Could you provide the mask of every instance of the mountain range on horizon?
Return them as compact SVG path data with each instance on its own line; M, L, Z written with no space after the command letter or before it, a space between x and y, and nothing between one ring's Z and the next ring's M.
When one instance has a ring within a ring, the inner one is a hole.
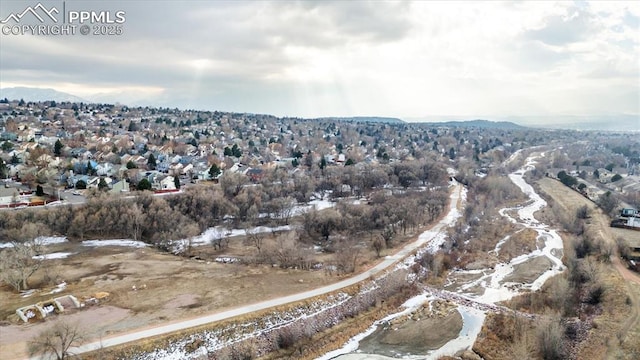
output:
M620 114L622 115L582 116L538 117L532 116L513 116L504 121L498 121L482 119L475 119L469 120L462 116L449 116L445 117L431 116L423 118L412 118L408 120L393 117L361 116L342 117L338 116L320 117L316 119L333 119L341 121L360 121L390 123L402 123L406 122L445 126L517 129L523 129L527 127L557 129L619 131L640 131L640 117L632 115ZM115 100L119 94L99 94L89 98L84 98L50 88L24 87L10 87L8 88L0 88L0 99L34 101L78 102L91 103L120 103L131 106L154 106L153 101L137 100L127 104ZM555 119L550 123L548 119Z

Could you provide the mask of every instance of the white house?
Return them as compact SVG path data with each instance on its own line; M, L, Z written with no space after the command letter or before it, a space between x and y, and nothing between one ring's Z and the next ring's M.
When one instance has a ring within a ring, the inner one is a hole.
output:
M151 186L156 190L176 190L175 184L174 181L175 181L173 176L167 176L163 177L156 177L154 182Z

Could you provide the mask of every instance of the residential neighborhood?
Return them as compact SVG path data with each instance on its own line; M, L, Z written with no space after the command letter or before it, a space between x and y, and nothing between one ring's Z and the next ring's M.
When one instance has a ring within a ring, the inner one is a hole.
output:
M10 101L5 99L0 102L0 138L2 166L0 174L5 181L0 207L18 207L60 201L60 190L73 189L83 191L97 190L114 194L144 189L160 192L169 192L201 182L216 182L224 172L241 173L254 183L260 182L269 169L281 168L293 174L300 170L309 171L317 164L323 171L325 166L363 166L422 158L425 146L438 157L453 158L457 155L491 155L515 144L490 137L483 141L464 139L462 132L444 128L438 129L412 126L399 122L391 124L362 122L341 122L330 118L312 120L261 115L154 108L131 108L119 105L98 104ZM40 185L48 197L38 198L29 196Z

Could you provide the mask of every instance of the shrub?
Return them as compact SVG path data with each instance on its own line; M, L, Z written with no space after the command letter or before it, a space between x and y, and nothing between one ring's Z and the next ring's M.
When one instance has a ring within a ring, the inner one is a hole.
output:
M586 302L591 305L597 305L601 303L603 299L603 297L605 290L604 286L601 284L597 284L592 287L589 291Z
M538 345L540 353L543 359L548 360L561 360L566 358L566 352L564 342L564 332L562 327L558 321L551 320L539 330L538 337Z

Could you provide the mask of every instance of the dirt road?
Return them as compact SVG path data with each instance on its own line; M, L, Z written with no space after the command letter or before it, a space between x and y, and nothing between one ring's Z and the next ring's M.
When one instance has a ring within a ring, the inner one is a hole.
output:
M76 348L71 349L72 353L79 354L100 349L182 330L210 323L224 320L262 310L327 294L355 284L381 273L433 239L451 223L458 213L457 207L460 203L462 186L456 183L451 193L449 211L442 219L429 230L419 236L417 240L407 245L392 256L388 256L375 266L365 272L331 285L304 292L257 303L226 311L207 315L154 327L131 332L84 344Z

